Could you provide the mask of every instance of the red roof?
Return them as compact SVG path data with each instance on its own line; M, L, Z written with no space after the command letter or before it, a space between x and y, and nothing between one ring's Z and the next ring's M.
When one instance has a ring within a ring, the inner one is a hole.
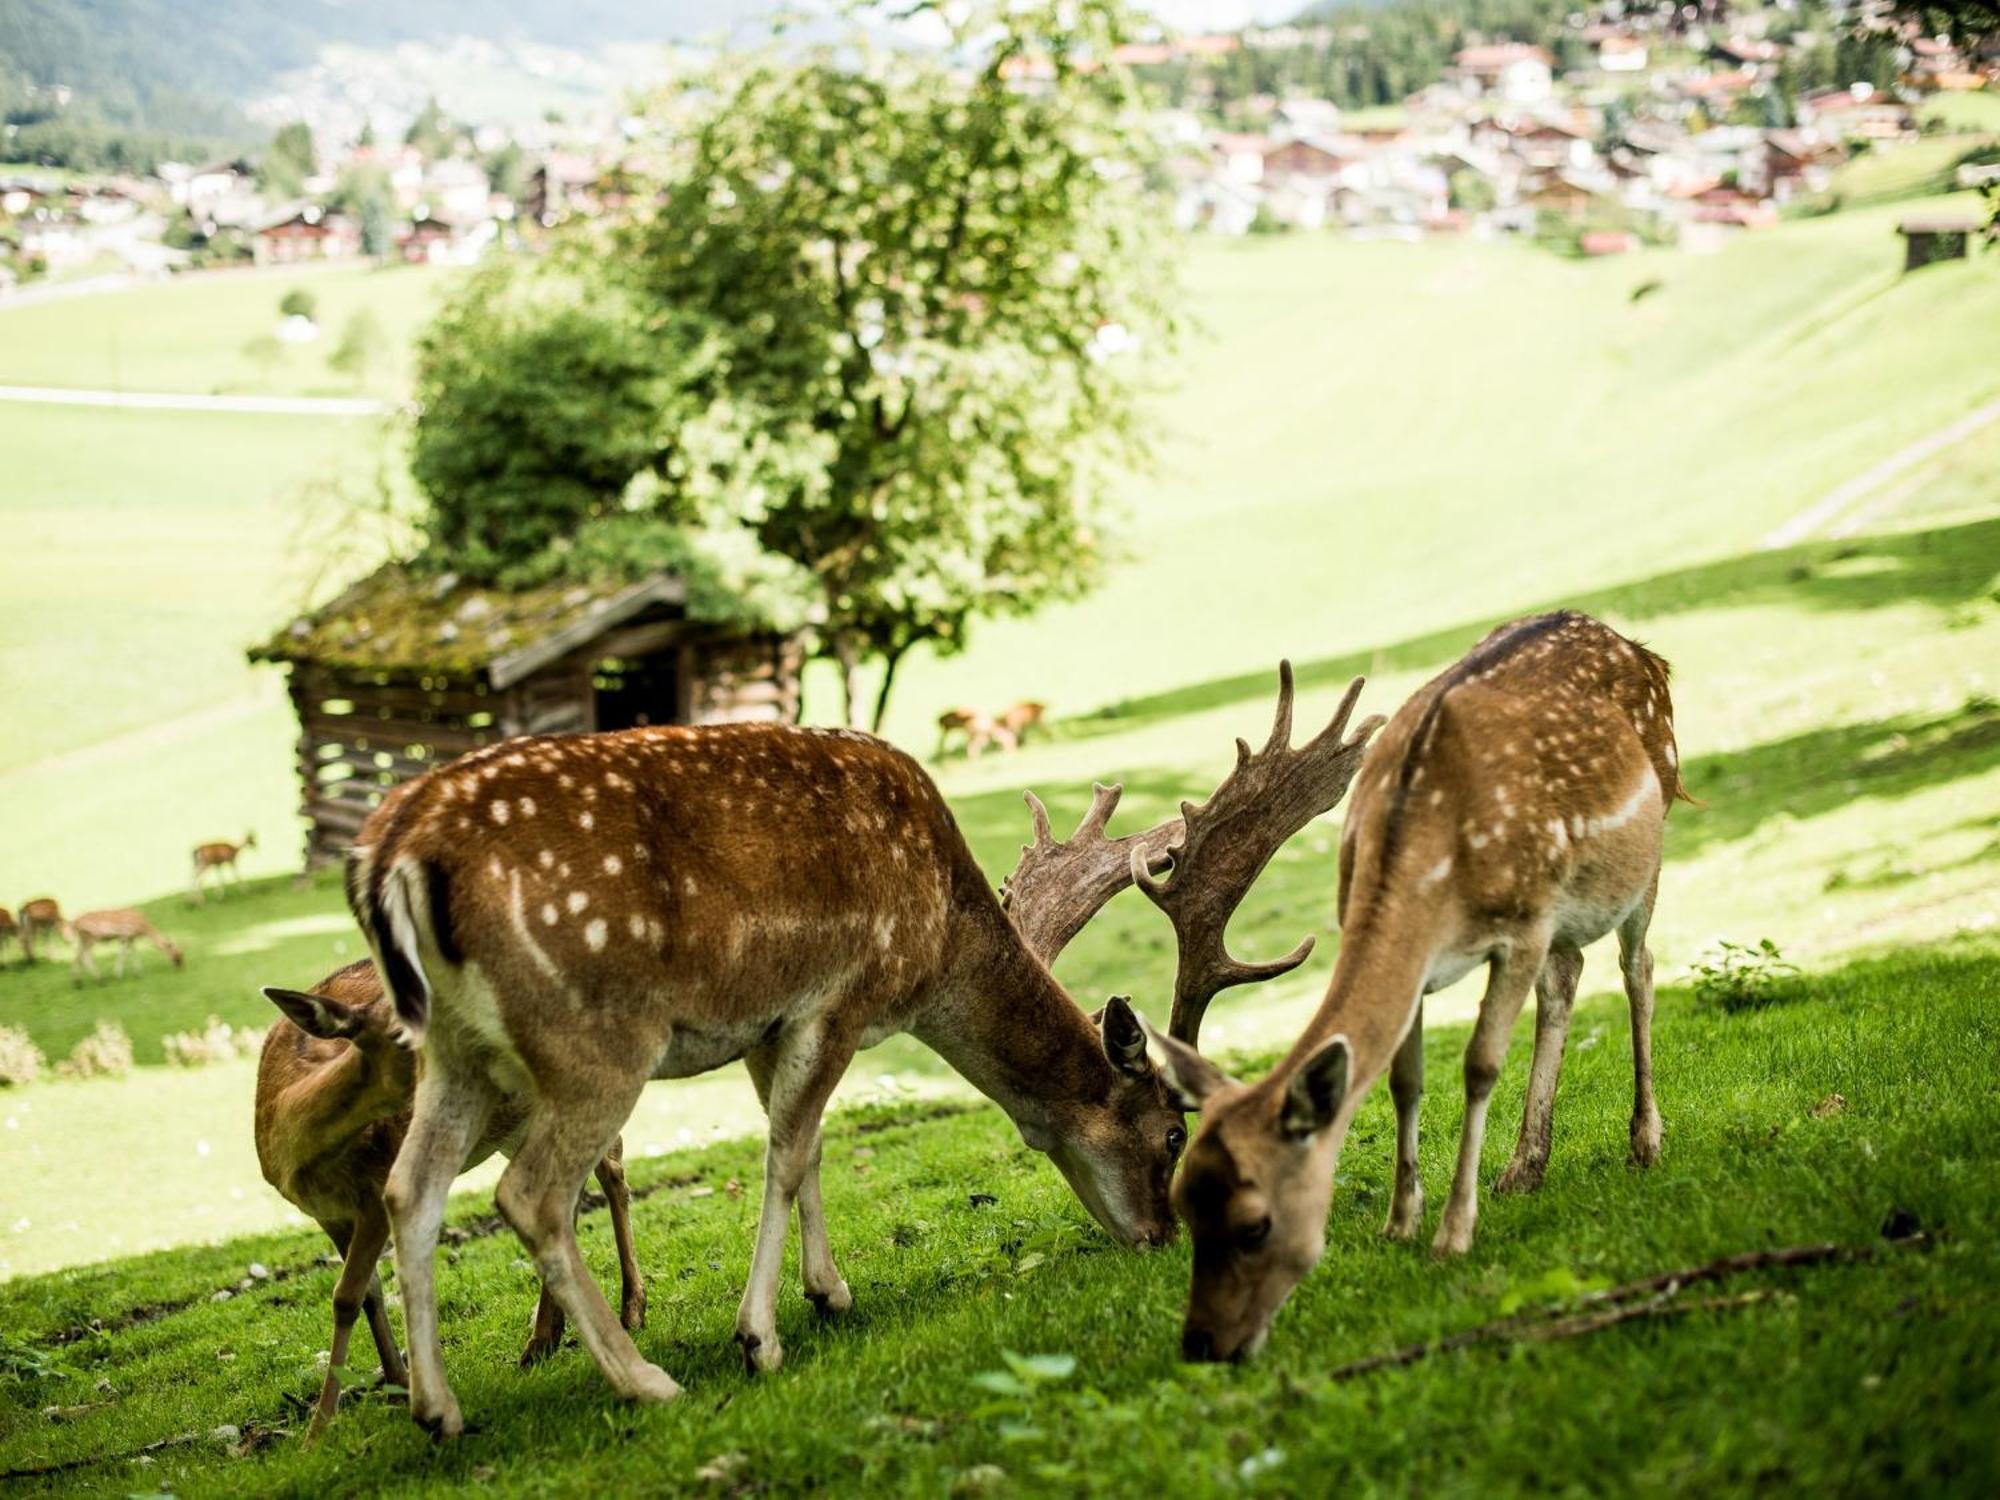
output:
M1552 55L1540 46L1517 42L1508 42L1469 47L1460 51L1454 59L1457 66L1466 71L1476 73L1498 72L1504 67L1518 62L1535 60L1552 64Z
M1585 256L1600 256L1627 253L1637 248L1636 238L1626 230L1588 230L1579 237L1579 246Z

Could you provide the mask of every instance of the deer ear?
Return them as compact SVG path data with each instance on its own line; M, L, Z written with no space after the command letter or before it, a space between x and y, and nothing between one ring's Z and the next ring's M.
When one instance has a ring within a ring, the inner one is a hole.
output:
M264 987L262 993L302 1030L311 1035L324 1039L350 1038L362 1030L363 1018L357 1009L325 996L276 987Z
M1175 1097L1176 1104L1184 1111L1199 1111L1209 1095L1222 1086L1237 1082L1190 1046L1157 1030L1141 1018L1151 1056L1161 1077Z
M1351 1049L1345 1036L1335 1036L1309 1057L1289 1083L1280 1119L1281 1131L1290 1138L1301 1139L1316 1134L1331 1123L1347 1096L1350 1078Z
M1105 1056L1117 1070L1130 1076L1143 1077L1151 1070L1146 1054L1146 1034L1127 996L1112 995L1098 1016Z

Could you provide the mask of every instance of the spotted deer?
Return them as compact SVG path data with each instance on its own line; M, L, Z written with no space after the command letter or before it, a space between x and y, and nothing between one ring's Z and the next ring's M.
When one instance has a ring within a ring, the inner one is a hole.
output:
M66 925L57 902L53 898L43 897L23 901L18 913L19 935L25 961L33 962L36 956L36 944L47 938L62 935Z
M4 954L5 945L10 941L18 941L20 937L20 927L14 915L4 907L0 907L0 954Z
M409 1124L421 1058L398 1043L396 1018L371 961L361 960L330 974L307 992L267 986L263 992L284 1014L267 1032L259 1063L255 1101L255 1144L263 1176L285 1199L317 1222L344 1258L333 1292L334 1328L328 1366L306 1440L318 1439L336 1411L353 1326L365 1314L388 1383L405 1386L408 1376L384 1307L377 1266L390 1232L382 1191ZM632 1234L630 1200L618 1141L595 1167L608 1206L622 1277L621 1324L630 1331L643 1327L646 1298ZM563 1314L544 1288L521 1364L528 1366L560 1347ZM523 1122L518 1112L496 1110L467 1165L510 1147Z
M227 891L226 876L233 876L239 886L242 881L239 859L243 853L256 847L256 833L250 830L239 844L220 841L199 844L192 852L191 905L205 901L205 883L212 879L219 891Z
M1432 1247L1440 1255L1464 1253L1473 1239L1487 1106L1515 1021L1531 986L1540 997L1524 1121L1501 1191L1538 1187L1549 1155L1555 1089L1585 945L1616 931L1632 1023L1635 1099L1630 1135L1631 1158L1643 1167L1658 1159L1662 1135L1651 1070L1652 961L1645 940L1656 896L1666 811L1680 790L1666 662L1590 617L1561 611L1505 625L1414 695L1394 716L1363 762L1342 838L1338 903L1342 943L1326 995L1300 1039L1267 1077L1252 1085L1228 1077L1193 1050L1191 1035L1153 1037L1163 1070L1201 1118L1173 1197L1194 1242L1194 1271L1182 1345L1188 1359L1237 1359L1261 1347L1276 1309L1320 1258L1337 1159L1351 1118L1371 1084L1386 1070L1397 1113L1396 1177L1385 1233L1400 1240L1417 1234L1424 1204L1417 1162L1423 997L1485 964L1488 980L1464 1063L1465 1115L1452 1190Z
M1011 1116L1029 1147L1048 1153L1091 1213L1119 1240L1150 1245L1173 1234L1167 1184L1183 1137L1182 1116L1146 1057L1143 1034L1127 1002L1112 999L1094 1022L1067 995L1000 906L938 792L914 760L865 734L742 723L514 740L471 755L396 789L365 824L349 867L349 893L408 1040L424 1057L410 1127L386 1190L406 1311L413 1417L440 1434L463 1430L440 1358L432 1267L445 1193L496 1111L517 1100L525 1115L520 1144L497 1189L497 1204L614 1389L630 1399L668 1401L680 1388L641 1356L583 1269L570 1222L578 1191L650 1079L688 1076L743 1058L770 1119L762 1211L736 1335L752 1370L778 1369L777 1288L790 1213L797 1204L806 1294L829 1314L853 1301L830 1251L818 1183L821 1111L854 1052L904 1030L924 1041Z
M165 937L140 913L133 909L111 909L85 913L62 927L75 949L73 983L80 986L86 974L93 979L103 979L92 955L93 948L103 943L117 943L119 947L117 978L124 979L129 964L136 969L138 960L133 950L135 943L143 941L167 955L176 969L184 967L184 954L179 946Z

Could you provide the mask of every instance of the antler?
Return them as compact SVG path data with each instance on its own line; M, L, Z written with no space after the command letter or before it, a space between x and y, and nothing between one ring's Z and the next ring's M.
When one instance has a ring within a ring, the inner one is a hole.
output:
M1214 996L1225 988L1279 977L1303 963L1315 946L1311 935L1280 960L1247 964L1229 956L1224 938L1230 917L1278 849L1309 822L1337 804L1348 787L1369 738L1385 720L1371 715L1345 740L1342 734L1366 679L1354 678L1329 724L1302 748L1291 746L1294 681L1290 661L1282 661L1276 717L1267 744L1255 754L1238 738L1236 767L1203 805L1184 802L1177 832L1162 849L1136 845L1131 851L1131 878L1170 919L1177 935L1178 963L1170 1030L1172 1037L1195 1046L1203 1016Z
M1035 840L1024 847L1017 866L1001 885L1001 903L1028 945L1046 964L1053 964L1060 951L1107 902L1131 883L1133 869L1163 857L1171 840L1182 831L1180 818L1173 818L1143 832L1112 839L1105 838L1105 828L1122 794L1121 785L1094 784L1092 805L1069 840L1055 840L1045 804L1031 791L1023 793L1034 822Z

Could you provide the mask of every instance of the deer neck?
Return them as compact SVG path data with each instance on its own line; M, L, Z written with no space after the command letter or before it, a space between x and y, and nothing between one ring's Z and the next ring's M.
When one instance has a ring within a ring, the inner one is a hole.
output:
M959 913L953 971L913 1033L1012 1118L1030 1147L1046 1150L1054 1138L1053 1119L1063 1105L1102 1097L1112 1085L1112 1074L1097 1028L1025 944L990 896L987 907Z
M408 1104L408 1092L396 1087L381 1067L358 1046L351 1045L292 1085L284 1118L288 1120L299 1160L341 1151L353 1138L380 1121L392 1117Z
M1288 1076L1333 1036L1346 1035L1352 1054L1355 1098L1387 1068L1408 1029L1428 978L1437 947L1436 923L1428 911L1379 906L1363 913L1342 936L1342 944L1325 998L1296 1044L1275 1072Z

